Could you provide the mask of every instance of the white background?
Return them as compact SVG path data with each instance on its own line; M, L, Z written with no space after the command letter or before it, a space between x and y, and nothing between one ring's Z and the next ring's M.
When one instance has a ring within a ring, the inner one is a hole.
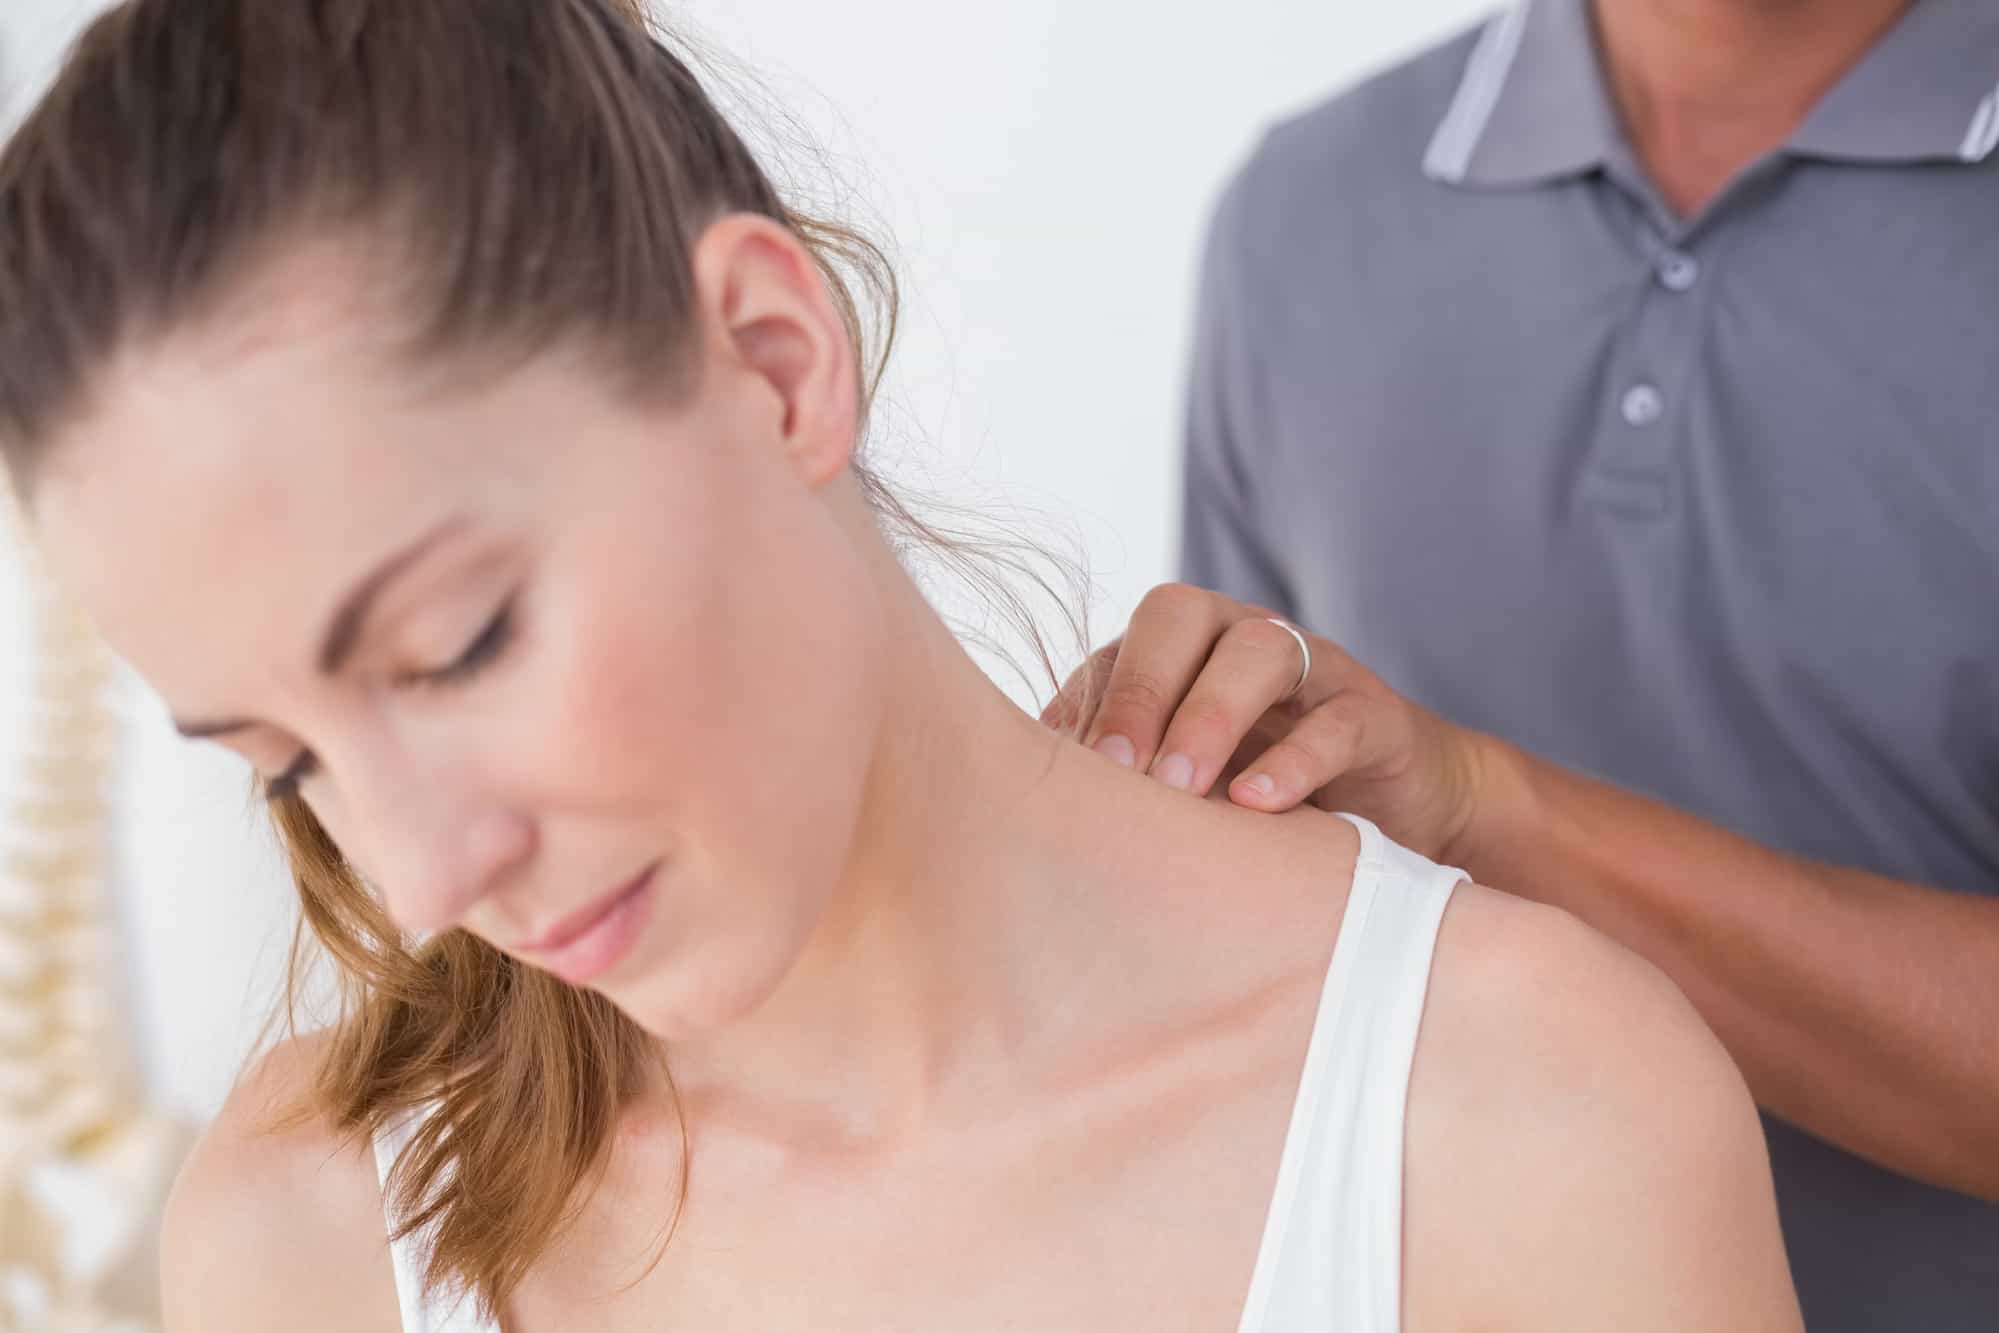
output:
M1477 18L1491 0L1238 0L1224 7L1177 0L852 0L691 0L666 9L670 21L745 66L826 152L843 183L886 230L906 289L903 335L890 385L890 476L913 476L927 489L985 506L1000 497L1050 516L1030 537L1081 537L1097 587L1096 624L1107 635L1148 585L1171 576L1177 493L1177 431L1195 263L1213 194L1264 125ZM246 772L229 757L181 744L164 729L159 704L134 686L126 698L132 729L118 794L119 894L146 1069L163 1096L196 1115L213 1111L265 1011L290 924L289 889L245 802ZM0 47L9 121L32 95L96 3L88 0L0 0ZM0 819L24 653L13 572L0 567Z

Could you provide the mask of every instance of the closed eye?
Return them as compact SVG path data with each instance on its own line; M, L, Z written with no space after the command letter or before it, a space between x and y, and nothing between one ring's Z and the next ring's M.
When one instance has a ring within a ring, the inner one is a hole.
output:
M427 673L411 673L400 682L429 688L462 682L474 676L498 657L508 645L512 634L515 597L510 595L481 632L456 660L447 666Z
M466 682L498 658L511 641L514 625L515 596L510 596L469 646L449 665L430 672L405 674L397 683L432 689ZM276 802L295 797L302 781L317 769L317 761L310 751L302 751L284 772L263 784L266 801Z

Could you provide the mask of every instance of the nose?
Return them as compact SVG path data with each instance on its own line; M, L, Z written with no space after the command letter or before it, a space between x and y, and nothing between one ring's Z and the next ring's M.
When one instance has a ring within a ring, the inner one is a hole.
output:
M484 783L449 780L432 772L395 785L377 780L366 801L351 802L349 812L359 826L349 833L367 859L361 860L393 920L403 929L424 935L456 927L476 904L498 891L533 858L536 837L533 822Z

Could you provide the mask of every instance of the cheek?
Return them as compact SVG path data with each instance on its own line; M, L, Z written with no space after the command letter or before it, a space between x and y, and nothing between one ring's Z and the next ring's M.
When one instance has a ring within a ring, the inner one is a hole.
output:
M882 714L883 621L862 546L842 530L829 506L778 469L712 452L662 451L606 473L565 509L591 520L566 526L546 558L550 596L536 659L553 665L527 699L541 719L535 744L601 833L628 847L672 850L676 864L648 934L648 965L617 998L641 1023L659 1034L696 1032L756 1007L792 968L848 861Z
M577 583L572 615L563 618L563 704L552 724L569 766L588 765L581 777L695 846L724 880L750 890L752 880L803 888L836 872L846 853L880 714L875 675L880 636L873 595L857 552L809 499L791 506L782 494L759 506L718 506L697 523L628 525L629 541L606 543L576 567L601 573Z
M655 929L651 967L617 998L642 1025L667 1040L696 1038L753 1012L783 983L820 921L850 855L881 715L869 603L839 576L837 560L782 571L769 562L743 562L713 575L710 597L690 600L686 614L652 619L677 629L650 635L625 622L602 633L605 650L588 670L587 723L597 735L618 737L638 766L630 779L654 804L651 812L682 855ZM752 573L791 579L775 596Z

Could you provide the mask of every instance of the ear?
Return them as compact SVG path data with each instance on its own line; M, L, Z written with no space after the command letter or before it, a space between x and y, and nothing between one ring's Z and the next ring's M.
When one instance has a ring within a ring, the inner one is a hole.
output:
M843 320L809 251L794 233L768 217L736 212L712 222L696 244L693 260L696 295L717 356L752 375L776 395L782 414L782 437L790 460L808 486L818 486L842 471L852 459L859 418L859 384L854 352Z

